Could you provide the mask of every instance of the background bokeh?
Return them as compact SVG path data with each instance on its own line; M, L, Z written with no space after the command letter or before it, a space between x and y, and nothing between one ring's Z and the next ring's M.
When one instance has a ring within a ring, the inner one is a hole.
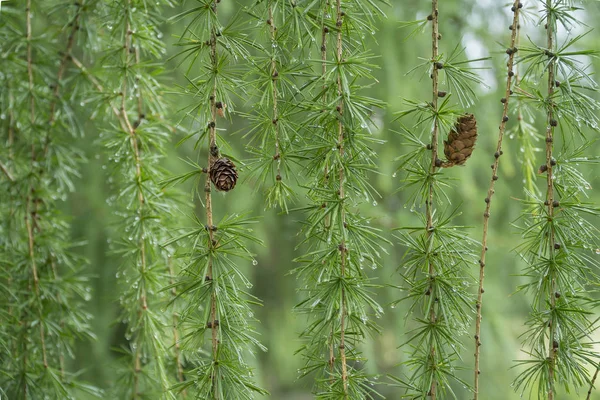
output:
M244 180L230 194L215 194L215 214L247 210L262 218L255 231L264 240L265 246L254 248L259 263L246 271L254 285L251 292L265 303L255 310L262 342L270 349L257 355L255 363L258 378L275 399L299 400L312 398L310 379L297 380L302 360L293 354L300 346L298 335L305 323L304 317L291 312L299 297L296 290L300 284L290 272L295 266L292 260L300 254L294 249L298 241L300 213L281 214L276 210L266 209L263 194L253 181ZM374 218L373 222L394 245L389 247L382 268L368 273L381 285L401 284L398 272L405 249L394 238L392 229L415 222L416 218L405 204L409 195L397 190L401 183L394 173L397 166L394 159L403 152L393 113L403 109L403 98L428 99L431 81L420 73L406 74L431 52L429 31L404 40L410 31L400 28L400 22L422 18L429 13L430 3L420 0L392 0L393 6L386 8L387 17L379 21L376 33L367 39L371 50L379 56L372 61L381 67L374 73L379 82L368 93L387 102L387 109L375 113L379 125L373 132L387 143L377 148L380 174L372 176L372 181L381 195L376 204L365 203L361 212ZM487 400L508 400L521 398L510 386L519 371L512 368L515 360L527 357L520 349L520 339L529 309L527 296L515 290L523 278L519 274L523 265L513 250L521 238L511 224L520 214L523 189L519 144L507 137L492 212L482 335L481 398ZM469 58L492 56L482 72L488 87L477 87L478 99L469 111L477 116L479 129L477 149L465 167L453 168L445 172L455 178L450 200L463 211L457 223L471 227L472 237L480 241L483 209L501 111L506 43L509 37L510 9L502 0L444 0L440 2L441 52L448 52L461 42ZM92 299L87 305L94 315L93 326L98 340L78 345L76 367L84 370L84 378L100 387L110 387L115 378L116 348L125 343L123 326L115 323L119 310L117 283L118 258L110 253L109 244L119 234L111 208L106 201L110 194L107 171L102 168L109 156L97 141L94 121L87 121L87 137L82 145L89 161L83 165L76 190L64 205L65 212L73 216L73 238L85 242L77 250L88 259L93 289ZM412 324L403 303L393 309L388 305L403 294L389 285L377 291L377 299L387 310L379 322L383 333L369 339L362 350L369 361L365 367L369 372L381 374L379 391L389 399L400 399L399 389L386 385L386 374L401 375L405 352L399 348ZM163 80L168 86L185 85L185 66L180 66L177 59L168 59L179 50L174 45L182 28L181 24L166 24L163 28L164 38L168 43ZM180 137L174 134L165 167L174 173L186 171L185 158L197 159L192 140L176 148ZM225 134L240 160L250 156L245 152L243 134L248 122L235 115ZM171 92L166 96L171 105L170 122L188 126L180 110L194 99ZM470 382L473 356L472 330L465 333L461 377ZM585 11L576 13L592 29L597 28L600 15L600 2L589 2ZM600 201L600 172L597 168L583 171L592 183L591 200ZM251 4L250 0L236 2L227 0L220 3L220 13L224 19L239 11L240 6ZM524 26L523 39L537 41L542 33L541 26ZM581 42L586 48L599 49L600 33L594 30ZM584 398L585 388L579 394L561 395L560 400ZM459 399L469 399L469 394L460 386L455 388ZM173 215L184 223L192 210L184 208L182 216ZM249 112L250 105L239 101L236 109ZM303 189L298 188L297 205L304 204ZM173 16L182 10L175 7L164 12ZM600 145L596 144L589 150L598 155ZM195 212L202 216L201 206L197 203ZM600 61L593 60L595 71L600 67ZM191 187L185 185L183 190L191 194ZM539 130L543 131L543 121L538 121ZM474 263L472 272L476 275L478 268ZM539 165L545 155L539 152Z

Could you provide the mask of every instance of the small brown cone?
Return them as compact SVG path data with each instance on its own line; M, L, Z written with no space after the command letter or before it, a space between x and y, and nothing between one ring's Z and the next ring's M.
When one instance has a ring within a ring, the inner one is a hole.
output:
M450 132L448 136L448 140L444 141L444 152L447 159L446 161L442 163L442 167L451 167L455 165L463 165L471 155L477 138L477 131L476 120L473 114L466 114L460 117L459 117L454 127Z
M238 175L235 165L232 161L227 158L219 158L213 162L210 168L210 177L211 181L215 186L219 190L224 191L228 191L232 190L235 186L237 181Z

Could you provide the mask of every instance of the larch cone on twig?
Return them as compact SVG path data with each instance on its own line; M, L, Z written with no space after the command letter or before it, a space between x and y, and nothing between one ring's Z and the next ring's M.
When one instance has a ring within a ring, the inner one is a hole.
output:
M477 138L477 127L476 120L473 114L466 114L459 117L454 127L448 134L448 139L444 141L444 153L447 159L446 161L442 162L441 166L446 168L458 165L463 165L472 154Z

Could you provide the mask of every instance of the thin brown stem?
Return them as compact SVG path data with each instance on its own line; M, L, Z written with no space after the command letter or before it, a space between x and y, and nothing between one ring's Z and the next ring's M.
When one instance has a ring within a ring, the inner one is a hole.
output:
M181 352L179 340L178 321L178 316L176 311L174 311L172 319L173 323L173 333L175 353L175 363L176 363L178 382L184 382L183 367L181 361ZM170 256L168 259L169 276L169 280L172 287L171 292L173 299L177 299L177 290L174 284L174 278L175 274L173 269L172 260ZM184 389L182 392L183 397L187 399L187 390Z
M337 81L339 101L338 106L339 110L338 133L338 141L340 160L344 159L344 129L342 121L344 110L343 92L340 69L343 63L343 42L342 33L343 17L341 0L336 0L336 12L337 16L336 23L337 29L336 52L336 56L338 67L338 74ZM346 291L342 285L341 295L340 346L340 359L342 370L342 378L344 394L344 398L348 399L348 378L345 337L346 333L346 316L347 312L346 297ZM346 225L345 210L343 203L345 198L345 178L343 165L340 165L339 172L339 197L342 202L341 211L341 222L343 228ZM340 259L341 279L344 280L346 273L347 253L345 235L343 231L341 243L339 247L340 251Z
M61 81L64 75L68 62L71 58L71 54L75 39L76 34L79 29L79 22L81 15L81 13L84 7L85 0L80 1L82 2L76 2L77 11L71 23L71 30L67 39L66 47L60 62L56 80L53 90L53 97L50 106L50 113L48 124L48 129L45 136L44 143L44 149L43 154L47 155L50 139L50 131L55 122L56 116L56 111L60 90Z
M35 97L33 92L34 86L33 70L32 53L32 47L31 43L32 39L31 11L31 0L27 0L26 11L26 29L27 51L27 62L28 80L28 84L30 99L30 121L32 125L32 129L35 119Z
M494 162L492 166L492 176L490 180L487 196L485 199L486 204L484 213L482 246L479 264L480 268L478 294L476 306L477 316L476 314L475 341L475 358L474 381L474 400L478 400L479 396L479 377L481 372L480 367L481 342L482 301L484 290L484 272L488 247L488 233L490 213L493 196L495 192L495 183L498 178L498 170L500 158L502 154L502 144L508 119L509 104L514 73L513 69L515 54L517 50L516 45L519 21L519 0L515 0L513 6L514 13L511 34L510 46L507 52L509 55L507 66L507 77L505 90L505 94L502 100L503 106L503 112L501 122L499 128L496 150L494 154Z
M217 244L214 238L213 220L210 171L214 160L219 156L219 151L216 142L216 123L217 111L216 107L217 85L217 79L213 75L213 88L209 99L210 115L208 142L208 155L207 159L208 167L208 171L205 183L205 198L206 216L209 238L208 248L214 248ZM209 257L208 264L207 278L210 282L211 288L210 313L210 320L212 357L215 368L211 368L212 374L211 378L212 384L212 388L211 392L212 398L216 400L219 398L218 383L216 373L216 366L218 363L218 346L219 342L217 321L215 276L214 275L212 258ZM217 73L218 64L217 51L217 27L213 25L211 28L210 45L210 57L213 74ZM217 7L220 0L214 0L213 5L213 12L217 15Z
M432 24L432 89L433 95L431 104L434 113L437 113L438 107L438 77L439 37L438 0L432 0L432 12L430 17ZM431 147L432 153L430 169L430 175L433 175L440 164L438 157L438 145L439 123L438 119L434 118L433 130L431 140ZM430 182L428 189L428 198L426 202L426 211L427 229L428 240L432 240L433 228L433 205L434 191L433 182ZM429 291L431 296L436 296L434 282L435 272L435 265L430 261L428 267L428 272L430 280L430 286ZM432 343L429 350L431 362L430 368L434 371L437 367L435 345ZM431 324L435 325L437 319L436 315L435 304L433 301L429 311L429 319ZM434 400L436 399L437 381L432 379L428 395Z
M38 203L34 197L35 191L32 183L30 180L26 201L26 216L25 218L28 237L28 247L32 273L35 294L39 317L38 323L39 327L42 350L42 358L44 368L48 368L45 334L39 284L39 277L35 257L35 237L34 228L36 213L31 207ZM31 129L34 129L35 121L35 104L34 87L33 64L32 49L31 0L27 0L26 9L27 56L28 83L30 99L30 117ZM35 146L32 139L31 150L31 167L32 173L35 169L34 165L35 159Z
M13 143L14 145L14 106L13 108L14 101L14 97L11 88L10 81L7 81L8 103L9 101L8 108L8 143L7 141L8 149L8 157L11 162L14 158Z
M14 182L14 178L8 169L5 164L0 161L0 169L5 175L9 181Z
M83 64L80 60L73 56L70 57L73 63L92 84L96 89L99 93L104 93L104 88L102 84L93 76ZM108 105L117 119L121 127L124 132L129 132L128 128L129 129L122 118L121 112L119 112L118 108L108 101Z
M552 0L546 0L547 16L546 14L547 48L549 53L548 74L548 98L546 140L546 159L547 189L546 198L548 218L551 223L548 248L549 258L553 262L556 249L555 232L552 223L554 215L553 158L553 146L554 128L556 124L554 117L554 106L553 99L555 83L555 58L553 54L554 44L554 36L556 24L552 15ZM548 400L554 400L555 372L556 359L558 348L558 344L556 340L556 322L554 318L554 310L556 303L556 278L552 275L550 289L548 294L550 305L550 320L548 323L549 334L548 355L549 364L548 377Z
M600 366L599 364L596 368L596 370L590 384L590 387L587 394L586 400L590 400L591 398L591 394L594 388L595 382L597 378L598 374L600 370Z
M276 178L278 182L282 179L281 174L281 160L280 137L280 132L278 118L279 118L278 111L278 86L277 88L278 76L277 61L274 53L271 60L272 91L273 107L273 112L272 119L275 131L275 151L274 158L276 160L277 168L277 172ZM272 0L269 3L268 11L269 19L269 27L272 43L276 45L276 25L273 16L273 9Z
M138 212L140 215L140 224L143 224L142 214L145 207L145 198L142 188L142 182L141 161L139 143L137 135L135 131L136 127L132 125L129 119L126 101L128 97L128 78L133 42L133 33L130 23L131 1L126 1L125 20L123 50L124 71L121 89L121 105L120 114L129 135L130 143L133 152L135 165L135 177L138 189L137 196L139 205ZM139 230L139 235L138 239L140 259L140 273L144 278L147 267L145 233L142 225ZM132 398L138 399L139 377L141 370L141 346L138 344L135 351L134 368L134 384ZM146 290L143 278L140 287L139 308L138 318L143 319L148 307ZM139 61L137 57L133 57L133 64ZM141 101L141 94L139 94L139 101ZM137 106L142 106L139 102ZM140 337L136 337L136 342Z
M327 84L325 78L327 71L327 35L329 31L326 20L329 12L330 5L329 1L327 1L323 10L321 18L322 18L321 29L322 36L321 37L321 77L323 80L323 87L324 93L322 101L324 111L327 104L327 93L326 95ZM331 383L334 379L335 361L335 352L334 348L335 344L335 327L332 326L329 338L329 354L328 361L331 377ZM329 173L329 168L327 164L324 166L323 179L324 185L327 185ZM325 231L330 228L330 216L326 215L324 222Z

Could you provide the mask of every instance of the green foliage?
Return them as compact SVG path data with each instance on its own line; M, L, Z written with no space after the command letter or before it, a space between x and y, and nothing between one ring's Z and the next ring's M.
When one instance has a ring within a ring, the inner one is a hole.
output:
M309 204L296 210L305 212L304 237L301 248L304 254L295 260L303 264L294 271L304 282L304 288L300 292L302 299L295 309L307 315L309 323L300 336L306 344L299 350L306 360L301 372L302 376L312 375L316 381L312 389L318 398L372 398L378 394L370 386L374 378L363 372L360 366L367 361L362 354L361 347L367 337L378 332L379 327L372 317L379 318L384 311L374 298L374 290L379 286L371 281L364 270L365 266L375 269L381 265L381 255L385 241L379 230L370 226L370 220L361 216L357 207L364 201L375 201L378 194L368 178L369 174L375 172L375 151L371 146L382 143L368 129L374 124L371 118L374 110L383 106L382 101L361 94L373 81L373 56L365 50L360 32L374 29L374 17L382 12L376 2L362 1L334 2L315 2L312 24L319 27L321 59L309 61L314 71L304 76L302 108L306 143L303 147Z
M83 271L87 261L74 253L74 248L80 245L71 241L69 219L59 210L60 204L74 187L82 157L81 151L72 142L81 138L81 122L75 112L76 103L87 100L89 94L81 91L82 82L75 74L65 73L70 52L74 52L78 26L86 27L87 20L84 16L92 6L85 3L57 2L41 5L29 1L3 6L0 27L2 66L0 78L2 112L0 160L4 179L0 180L2 203L0 210L0 264L2 272L0 347L0 386L3 394L12 399L47 398L73 399L85 392L99 397L103 392L79 381L78 372L69 368L75 341L93 339L94 335L90 329L90 314L81 306L91 298L87 274ZM70 25L47 21L46 33L32 29L32 16L51 15L62 11Z
M99 61L103 68L91 73L97 76L91 82L99 93L96 109L112 122L101 130L99 142L105 150L108 179L113 193L107 200L115 212L113 252L120 260L120 267L116 275L120 285L119 301L121 308L118 322L125 325L127 345L117 350L120 356L119 377L111 391L115 398L135 398L146 397L166 399L175 398L175 394L169 390L177 379L182 380L179 350L176 343L177 327L172 327L177 318L165 309L172 296L172 292L162 291L166 281L173 281L174 266L170 256L174 249L160 246L168 237L168 230L175 222L169 217L177 211L177 193L163 190L159 184L166 174L159 166L169 135L173 130L163 118L167 108L162 97L163 91L159 76L162 68L155 61L164 51L159 26L164 19L161 15L164 6L160 3L151 5L141 1L109 1L99 11L102 27L110 33L99 38L103 56Z
M515 388L531 397L552 399L560 395L560 388L567 392L589 387L591 378L588 368L598 363L598 353L594 350L592 337L598 322L591 311L596 303L593 296L599 278L597 269L600 265L588 252L597 247L598 230L593 220L599 215L597 206L584 201L589 185L575 164L595 162L595 158L588 159L584 155L590 144L586 131L597 130L597 117L598 103L585 92L596 86L580 56L596 56L596 51L581 49L578 43L584 36L567 33L564 38L559 37L558 24L571 28L578 22L572 15L575 10L570 1L541 1L542 21L546 24L547 44L525 47L520 61L525 67L524 79L521 83L519 91L526 105L535 109L531 115L538 115L537 109L546 116L546 158L538 172L547 176L545 189L526 192L523 217L517 222L521 230L522 242L516 249L526 264L523 274L528 280L519 289L528 293L532 300L532 311L522 338L527 358L518 362L520 374L515 381ZM530 80L542 81L545 77L548 83L545 89L533 89L525 84Z
M405 377L392 377L393 382L404 392L403 397L414 399L437 398L458 398L453 389L454 384L469 385L455 373L463 347L463 336L471 324L472 296L469 289L473 281L468 269L476 259L473 251L477 244L466 233L468 227L452 224L458 211L450 211L450 198L447 191L451 186L440 161L440 137L446 138L453 128L457 117L466 113L462 107L474 104L476 99L472 84L484 82L477 73L476 63L485 59L463 60L461 47L456 46L448 53L438 52L440 26L437 2L433 1L432 16L427 18L432 26L433 54L415 69L423 69L432 80L433 102L405 101L408 108L397 115L404 121L411 121L412 128L402 127L400 133L408 150L397 159L401 162L399 170L403 175L403 191L412 191L408 196L411 212L416 213L422 225L401 227L399 233L400 244L407 249L399 269L403 282L399 289L407 292L395 304L408 301L408 314L418 313L414 318L414 327L407 332L408 338L404 346L408 347L409 357L404 363L407 370ZM439 89L445 81L447 92ZM431 142L425 145L428 135ZM459 103L455 104L454 95Z
M595 2L559 0L506 3L439 0L439 15L418 1L344 0L76 0L0 0L0 397L11 399L307 399L486 399L598 399L598 253L598 88L593 76L599 65ZM464 113L475 114L479 133L476 150L464 166L451 168L443 159L443 142ZM214 161L225 157L235 163L239 180L231 192L217 192L210 178ZM482 243L471 234L483 225ZM475 272L481 272L479 289L472 283Z
M220 155L220 147L227 147L227 139L216 135L222 120L227 121L230 113L235 111L234 97L246 92L242 69L235 61L249 58L248 47L253 45L245 33L239 30L238 17L234 17L227 25L222 25L218 17L219 1L198 0L195 6L176 16L173 20L187 24L178 43L183 49L178 56L189 63L187 79L189 86L184 92L193 94L193 102L186 114L192 121L191 130L197 134L196 146L202 151L197 155L207 155L208 165L200 169L200 161L191 162L194 170L172 179L166 184L184 181L201 170L208 173L203 193L198 192L199 201L203 201L206 213L205 223L195 216L192 228L181 231L164 245L177 245L177 258L184 260L177 282L172 287L178 289L177 301L181 303L180 325L182 330L181 345L186 358L193 367L186 369L186 380L173 388L178 392L187 392L199 399L251 399L268 393L256 384L252 368L247 359L256 349L267 350L258 341L252 325L254 321L252 307L260 304L259 300L242 288L252 286L240 267L240 263L249 261L256 262L248 247L249 242L261 242L252 234L252 225L257 221L246 215L226 215L218 222L213 222L213 188L209 175L212 164Z

